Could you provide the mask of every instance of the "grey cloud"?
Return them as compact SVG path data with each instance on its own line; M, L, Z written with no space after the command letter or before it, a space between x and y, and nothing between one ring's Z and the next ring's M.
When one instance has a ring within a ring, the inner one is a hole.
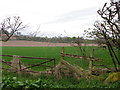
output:
M86 18L92 15L96 15L95 14L97 15L97 9L98 11L97 7L91 7L93 8L89 8L81 10L72 11L66 14L62 15L57 19L47 23L48 24L58 23L65 22L74 21L88 19Z

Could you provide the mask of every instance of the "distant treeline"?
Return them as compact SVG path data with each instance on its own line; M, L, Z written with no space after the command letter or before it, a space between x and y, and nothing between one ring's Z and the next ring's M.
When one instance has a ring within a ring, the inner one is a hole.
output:
M96 40L83 39L83 37L51 37L53 38L45 37L38 37L24 36L23 35L18 37L17 36L17 40L23 40L32 41L45 42L59 43L96 43Z

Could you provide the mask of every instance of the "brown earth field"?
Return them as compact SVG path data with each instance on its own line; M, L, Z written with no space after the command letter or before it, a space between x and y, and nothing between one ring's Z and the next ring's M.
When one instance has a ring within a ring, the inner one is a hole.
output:
M12 40L14 41L10 40L12 41L2 42L2 46L24 46L28 47L29 46L34 46L32 47L37 46L39 47L40 46L76 46L76 44L72 43L57 43L45 42L41 42L31 41L17 40ZM97 44L88 44L85 46L97 46ZM84 46L84 44L81 45Z

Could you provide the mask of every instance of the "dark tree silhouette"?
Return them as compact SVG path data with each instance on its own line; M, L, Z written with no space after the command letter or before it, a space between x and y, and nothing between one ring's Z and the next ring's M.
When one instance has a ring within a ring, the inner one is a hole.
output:
M7 41L17 32L21 30L22 30L27 27L27 25L23 25L23 23L20 18L19 16L12 16L14 17L9 17L3 20L0 24L1 35L2 41ZM4 35L3 36L3 34L4 34Z
M119 49L117 50L120 51L120 2L119 0L117 1L115 0L111 0L110 4L108 6L108 3L105 3L103 7L96 12L101 16L101 18L104 20L100 21L96 21L94 25L95 27L92 32L89 32L89 34L93 36L93 35L99 39L100 40L104 40L106 45L107 45L108 49L114 65L116 71L118 71L120 68L120 60L119 60L120 58L117 57L120 55L116 55L119 53L115 51L115 49Z

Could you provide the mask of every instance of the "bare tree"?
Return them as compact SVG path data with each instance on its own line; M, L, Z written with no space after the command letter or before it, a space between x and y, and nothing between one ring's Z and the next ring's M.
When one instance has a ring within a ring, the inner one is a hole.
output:
M14 17L9 17L3 20L1 24L0 22L0 25L1 35L2 41L7 41L17 32L21 30L22 30L27 27L27 25L23 25L23 23L20 18L19 16L12 16ZM4 34L4 35L3 36L3 34Z
M105 38L104 34L106 34L106 39L107 37L110 41L111 38L111 41L114 45L115 43L115 45L120 51L120 40L119 42L120 38L120 4L119 6L120 2L120 1L111 1L110 5L111 6L107 7L107 3L105 3L105 4L101 10L98 10L98 14L105 20L101 23L100 24L96 24L95 27L97 27L99 29L99 33L101 31L102 36Z
M78 47L80 52L81 52L83 56L86 56L86 49L85 51L86 46L85 39L82 37L78 37L80 36L76 37L73 37L73 43L72 41L71 46L76 47ZM83 46L84 46L84 47L83 48Z
M41 24L40 24L35 32L32 32L28 35L31 37L36 37L37 35L38 34L42 31L38 30L41 28Z
M93 37L93 35L102 40L103 39L104 39L109 51L111 57L116 71L118 71L118 67L117 69L118 65L120 68L120 62L117 54L114 48L115 46L116 48L116 49L120 50L120 0L116 1L117 0L111 0L110 4L109 5L106 3L103 5L105 6L101 7L103 8L97 11L99 15L100 15L103 20L104 21L96 21L94 25L95 27L92 32L88 33L91 34Z

